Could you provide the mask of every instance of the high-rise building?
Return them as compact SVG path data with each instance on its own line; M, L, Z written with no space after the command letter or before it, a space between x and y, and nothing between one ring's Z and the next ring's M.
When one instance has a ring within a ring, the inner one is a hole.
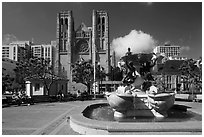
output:
M31 42L29 41L15 41L13 42L12 42L8 45L17 45L21 47L26 48L31 45Z
M73 81L72 80L71 64L81 60L82 58L85 60L92 60L92 63L100 64L100 66L104 68L107 74L108 73L110 72L110 56L109 33L109 20L108 13L104 11L101 11L93 10L92 17L92 27L87 27L83 22L75 31L74 26L74 18L72 12L73 11L61 11L61 12L57 14L57 29L56 34L57 32L56 55L55 61L56 66L54 67L58 68L58 73L61 74L65 75L69 80L69 81Z
M33 45L31 46L32 56L34 57L43 58L43 54L44 56L43 51L43 47L40 43L39 45Z
M24 49L22 53L24 55L24 59L30 58L31 56L31 44L33 44L29 41L15 41L11 43L8 45L21 47L21 49Z
M32 54L33 57L37 57L40 58L49 59L51 64L55 63L53 62L54 60L53 51L54 53L54 48L51 41L51 44L43 44L33 45L31 46Z
M2 58L8 58L12 60L18 61L22 61L27 58L30 58L31 54L30 53L30 42L28 41L17 41L13 42L8 45L3 45L2 48Z
M158 46L152 51L157 54L157 53L161 54L161 53L165 54L166 57L176 57L180 56L180 46L172 45L168 44L170 43L164 43L166 44L162 46Z
M12 47L8 45L3 45L2 48L2 58L8 58L14 60L16 60L12 58L13 53L12 55L13 52L12 51Z
M52 61L53 59L53 49L52 45L48 44L44 45L43 46L43 51L44 55L43 56L44 58L49 60Z

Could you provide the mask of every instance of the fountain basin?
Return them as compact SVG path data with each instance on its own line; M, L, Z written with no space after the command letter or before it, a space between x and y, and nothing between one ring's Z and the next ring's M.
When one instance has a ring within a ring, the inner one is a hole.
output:
M172 107L174 103L175 99L175 94L173 93L160 93L155 95L153 94L147 94L143 92L134 92L134 94L120 93L114 92L110 92L112 93L106 93L106 97L108 101L108 102L113 109L114 111L114 116L117 117L122 117L137 116L156 117L166 117L167 115L166 111Z
M124 122L112 121L104 121L92 119L85 117L83 113L86 109L95 108L107 103L108 102L104 100L102 101L97 101L86 103L85 102L83 106L77 107L72 111L74 112L70 117L70 125L73 130L81 134L91 134L95 135L98 134L102 135L111 134L158 134L165 134L163 135L170 134L202 134L202 118L201 114L200 114L193 110L191 111L197 115L199 114L199 119L183 121L173 122L153 122L151 125L150 122L136 122L128 121Z
M155 94L157 95L152 94L148 94L148 101L151 107L155 110L159 112L165 112L173 106L175 101L175 93L161 93L159 94Z
M106 95L109 105L113 108L114 112L114 117L123 118L121 117L139 116L154 117L155 115L158 116L162 117L161 115L149 109L149 108L146 101L145 103L145 101L147 97L143 92L139 92L136 94L131 94L123 93L123 94L115 92L111 92L113 93L106 93Z
M130 94L119 94L115 92L111 92L113 93L106 93L106 97L109 103L112 108L118 111L126 111L132 109L133 109L134 105L133 107L133 96Z

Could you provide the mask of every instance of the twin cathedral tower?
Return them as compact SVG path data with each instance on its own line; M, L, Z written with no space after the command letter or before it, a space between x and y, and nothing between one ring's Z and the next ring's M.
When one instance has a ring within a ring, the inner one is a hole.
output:
M100 66L104 68L106 73L110 73L110 55L109 32L109 20L108 13L104 11L93 10L92 15L92 27L87 27L83 22L75 31L74 26L74 20L72 11L61 11L61 12L57 14L57 26L56 35L57 39L56 44L57 49L55 59L55 63L57 70L58 74L63 74L61 75L67 76L67 77L71 83L72 79L71 65L77 61L80 61L81 59L86 60L92 60L92 64L96 63L97 64L101 63L100 64Z

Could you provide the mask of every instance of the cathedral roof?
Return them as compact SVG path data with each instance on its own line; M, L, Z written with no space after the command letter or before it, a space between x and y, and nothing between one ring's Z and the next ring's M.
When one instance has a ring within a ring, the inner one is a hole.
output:
M82 22L77 29L76 32L81 31L86 31L84 32L90 31L86 25Z

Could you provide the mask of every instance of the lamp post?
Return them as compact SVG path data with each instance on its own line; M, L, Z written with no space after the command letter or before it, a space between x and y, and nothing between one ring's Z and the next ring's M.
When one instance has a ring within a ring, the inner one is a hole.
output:
M94 98L96 98L96 94L95 96L96 90L96 37L97 33L96 26L97 28L96 23L96 12L97 11L93 10L92 21L92 30L93 28L92 33L92 62L94 69L94 76L93 80L94 78L93 83L94 81L93 85L94 87L93 86L94 94Z
M102 68L99 61L97 65L98 69L98 74L99 72L98 76L99 80L98 83L99 81L98 86L99 94L101 94L102 86L102 82L103 78L102 73L103 75L103 66Z
M96 97L96 53L95 44L93 47L93 60L94 74L94 84L93 82L94 89L93 87L94 93L94 100Z

